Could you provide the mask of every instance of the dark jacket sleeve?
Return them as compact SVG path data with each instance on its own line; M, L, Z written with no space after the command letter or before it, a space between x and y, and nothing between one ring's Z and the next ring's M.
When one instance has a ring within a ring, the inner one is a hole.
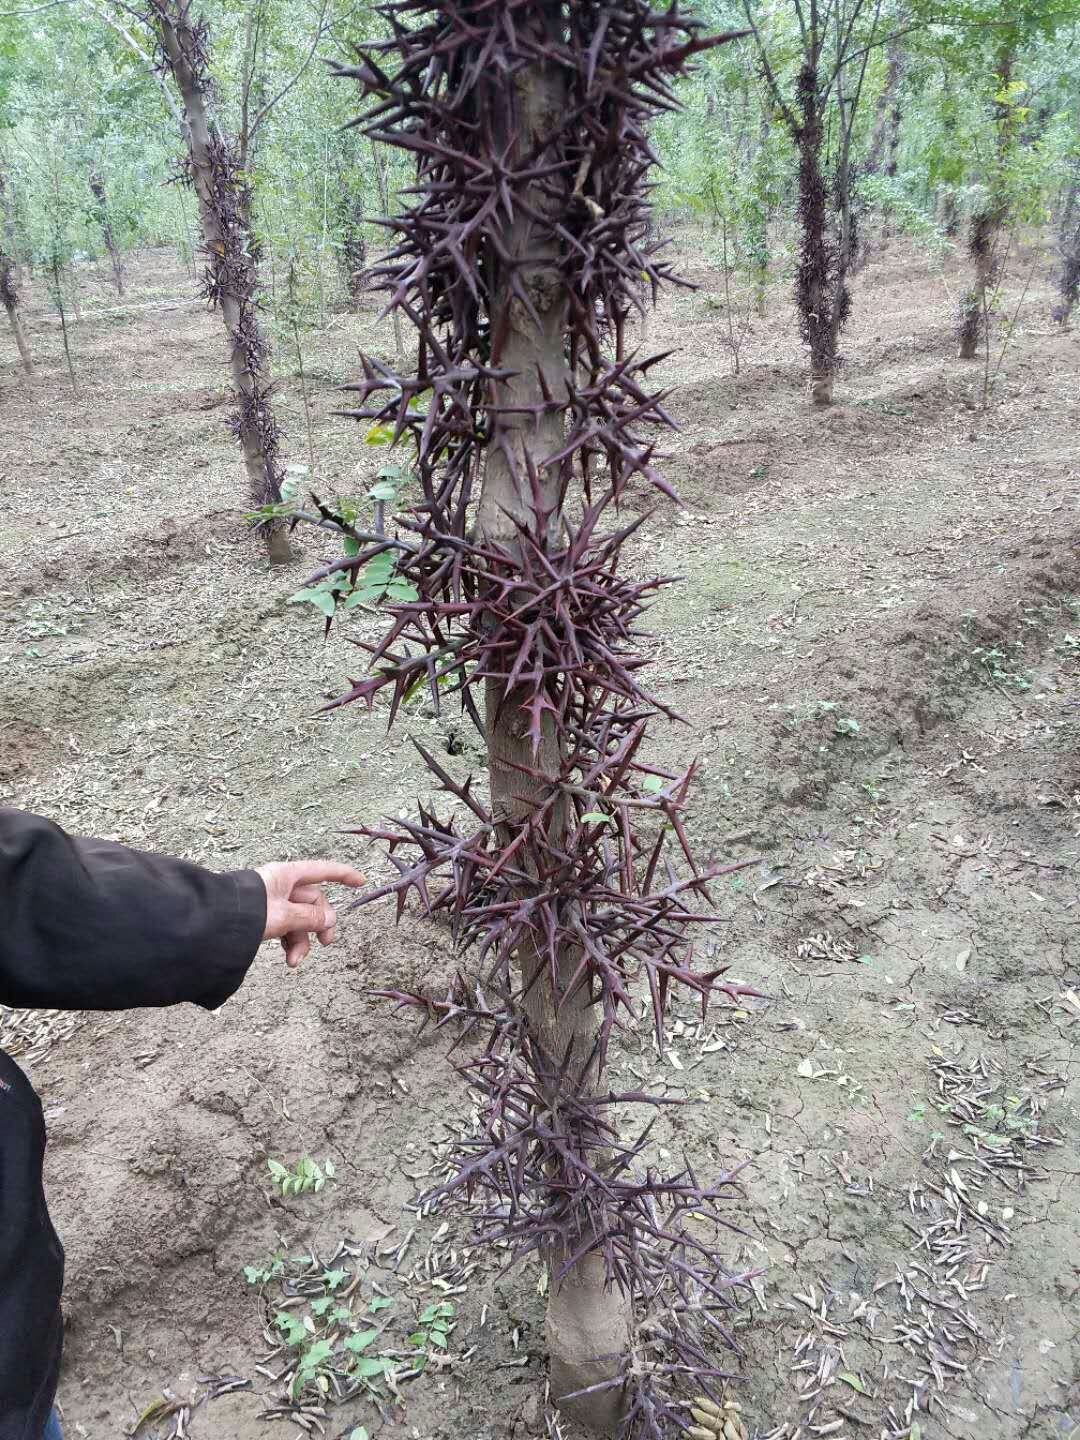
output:
M262 879L254 870L216 874L188 862L140 852L106 841L73 839L51 822L16 810L0 808L0 1003L12 1006L103 1010L168 1005L188 1000L215 1009L239 987L257 950L265 926L266 898Z
M48 1215L42 1183L45 1131L40 1104L24 1074L0 1051L0 1440L39 1440L51 1409L56 1386L62 1340L60 1300L64 1265L63 1252Z

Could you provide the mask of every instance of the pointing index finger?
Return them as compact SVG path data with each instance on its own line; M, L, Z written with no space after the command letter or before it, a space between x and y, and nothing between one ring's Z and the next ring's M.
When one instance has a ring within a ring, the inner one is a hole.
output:
M293 885L316 885L324 883L339 883L355 888L362 886L366 883L365 876L356 868L342 863L320 860L306 860L289 863L290 878Z

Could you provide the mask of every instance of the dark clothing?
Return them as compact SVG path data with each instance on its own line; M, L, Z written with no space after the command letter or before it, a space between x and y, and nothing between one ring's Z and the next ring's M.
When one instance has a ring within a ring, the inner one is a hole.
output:
M261 877L254 871L214 874L187 862L142 853L102 840L73 840L49 821L0 807L0 1004L19 1007L108 1010L167 1005L188 1000L215 1009L239 987L257 950L265 927L266 895ZM42 1182L45 1135L41 1106L24 1074L7 1055L0 1051L0 1440L40 1440L53 1405L62 1339L60 1303L64 1255L47 1213Z

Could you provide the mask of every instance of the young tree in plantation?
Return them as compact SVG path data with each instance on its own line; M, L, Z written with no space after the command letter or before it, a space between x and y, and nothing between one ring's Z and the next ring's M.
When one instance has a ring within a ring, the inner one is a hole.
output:
M24 371L28 374L34 374L34 364L19 312L17 281L17 269L13 239L13 226L3 167L0 162L0 300L3 304Z
M244 455L252 503L255 508L281 501L278 427L271 408L271 382L268 347L257 316L257 253L248 224L248 180L242 168L236 143L212 121L208 106L211 88L207 52L208 30L204 21L191 22L187 0L151 0L165 65L174 78L182 100L188 156L188 174L197 197L206 264L205 293L209 301L220 309L228 338L230 367L237 408L231 423ZM292 557L287 532L279 523L268 522L265 527L271 563L285 563Z
M670 775L647 759L647 723L663 706L640 687L637 623L660 582L619 576L620 552L640 521L618 527L613 508L635 480L667 490L638 427L667 423L662 401L623 342L644 274L652 287L671 277L646 244L649 117L673 103L670 84L694 54L720 42L675 10L657 12L644 0L400 0L381 9L393 36L346 69L373 101L362 123L373 143L411 151L418 167L412 203L394 219L398 242L375 273L417 334L416 369L399 373L368 357L350 415L413 446L420 499L400 520L407 539L359 529L320 503L320 521L343 529L347 553L316 577L344 609L365 598L376 561L389 594L390 628L370 650L373 670L334 705L391 694L390 720L416 687L458 695L487 745L489 801L420 751L438 786L461 804L451 819L424 804L417 819L357 832L387 842L398 877L364 898L416 896L424 913L449 917L467 972L444 1000L395 992L391 998L486 1036L482 1051L457 1067L484 1099L480 1133L460 1147L458 1173L430 1198L461 1193L480 1205L479 1236L543 1258L551 1274L547 1327L552 1395L595 1431L652 1438L686 1428L676 1397L681 1375L718 1401L712 1344L728 1340L723 1317L735 1279L721 1272L717 1245L733 1174L705 1184L689 1171L666 1178L640 1166L648 1136L621 1137L615 1108L662 1103L643 1094L613 1094L602 1081L613 1028L634 1012L633 981L643 980L661 1046L666 1001L677 984L707 1001L716 989L746 993L693 966L688 931L709 916L708 879L723 872L694 862L681 814L695 768ZM682 854L682 876L665 856L667 830Z
M812 401L819 406L832 403L835 377L840 364L839 338L850 311L851 299L848 284L856 243L852 147L869 54L876 41L882 0L792 0L798 24L800 57L792 85L786 87L755 16L756 0L742 0L768 90L796 146L798 157L798 215L801 229L796 280L796 298L802 336L810 352ZM831 160L825 143L832 130Z

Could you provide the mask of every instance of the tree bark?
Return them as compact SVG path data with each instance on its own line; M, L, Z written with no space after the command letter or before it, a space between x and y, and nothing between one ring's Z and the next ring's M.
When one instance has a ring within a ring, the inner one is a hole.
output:
M513 549L519 541L515 521L545 528L549 546L561 542L561 480L558 466L544 466L544 458L559 451L564 435L564 413L544 397L566 400L567 301L553 243L540 239L529 217L521 211L506 226L501 249L510 258L494 287L491 322L494 340L491 364L516 373L498 386L478 515L478 530L485 539ZM591 1255L560 1281L555 1278L575 1240L571 1235L547 1256L552 1279L546 1324L553 1400L621 1374L630 1342L630 1309L627 1297L606 1288L602 1257ZM551 723L544 725L538 753L534 755L520 696L489 678L485 696L492 811L506 845L534 813L535 801L548 798L561 770L559 744ZM516 956L529 1032L554 1070L568 1056L571 1072L595 1084L595 1044L598 1028L587 985L559 1005L575 966L571 955L559 956L554 987L546 958L536 950ZM517 113L504 115L502 141L519 156L539 147L566 103L557 67L540 64L519 79ZM566 1413L600 1434L615 1434L622 1411L622 1395L615 1389L566 1404ZM536 5L538 27L558 24L559 4ZM565 806L555 803L545 823L556 837L566 825ZM510 289L514 272L534 307L539 324ZM550 1105L560 1105L561 1083L551 1074ZM539 186L529 202L539 210L549 204ZM532 494L529 471L536 473L538 495Z
M1068 188L1060 217L1058 246L1061 260L1058 276L1058 285L1061 298L1053 313L1053 319L1064 328L1068 325L1080 291L1080 177L1075 174ZM1073 162L1076 169L1080 169L1080 160Z
M798 149L798 208L802 231L796 288L803 337L811 353L811 401L818 406L831 405L837 358L836 348L839 325L834 328L831 275L836 263L835 247L828 235L828 197L820 160L824 133L818 88L817 59L806 59L798 79L799 123L795 138Z
M103 179L98 171L92 169L88 178L89 187L97 206L97 217L103 240L110 258L115 286L119 296L123 296L124 292L123 264L115 239L107 206L107 198Z
M998 52L994 75L996 137L994 162L985 202L971 216L968 249L974 264L973 283L961 302L958 357L962 359L976 359L981 341L986 339L988 297L996 280L999 266L998 254L1001 234L1008 219L1007 168L1014 131L1014 110L1009 92L1012 79L1014 52L1011 44L1003 43Z
M14 277L14 263L5 251L0 251L0 299L3 303L25 374L34 374L34 364L19 313Z
M220 307L228 339L230 367L238 408L234 423L248 477L251 500L255 507L281 501L280 478L277 460L277 432L270 405L271 381L267 346L259 327L256 309L257 274L254 248L246 218L248 211L243 172L235 146L213 127L207 110L200 37L192 29L186 7L171 15L167 0L153 0L161 32L164 52L181 95L186 122L191 175L196 194L207 267L207 293ZM276 523L264 527L271 563L285 563L292 558L286 527Z
M887 63L885 83L876 103L873 129L866 161L866 173L892 176L896 174L901 112L898 97L899 86L903 73L903 56L898 37L892 36L887 43L886 50Z
M366 243L363 231L364 209L361 197L344 193L339 212L342 239L340 253L341 272L350 302L354 310L359 310L364 290L363 276L367 263Z

